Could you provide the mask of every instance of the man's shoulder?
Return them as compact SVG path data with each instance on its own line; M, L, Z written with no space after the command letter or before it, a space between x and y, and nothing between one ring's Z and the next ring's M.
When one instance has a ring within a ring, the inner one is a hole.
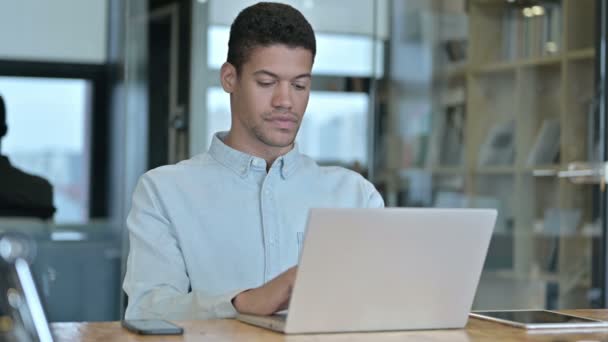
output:
M312 171L318 174L319 177L331 179L344 179L357 182L367 182L367 180L359 173L347 168L341 166L327 165L320 165L315 161L311 158L305 155L301 155L303 156L302 161L304 168Z
M311 161L308 168L309 172L306 179L313 179L312 182L322 194L329 194L329 200L328 204L350 207L383 207L383 201L373 184L361 174L353 170L340 166L321 166Z
M24 185L30 185L38 189L43 188L51 188L51 185L48 180L39 176L34 175L12 166L7 167L2 169L0 173L2 173L4 182L8 186L17 186L21 187Z
M354 171L344 167L340 166L335 166L329 165L327 166L318 166L319 170L319 172L325 175L331 176L346 177L360 179L364 178L360 175L360 174Z
M147 171L142 177L143 178L156 182L161 181L176 180L185 177L198 176L205 172L213 169L218 164L206 153L201 153L190 158L179 162L175 164L161 166Z

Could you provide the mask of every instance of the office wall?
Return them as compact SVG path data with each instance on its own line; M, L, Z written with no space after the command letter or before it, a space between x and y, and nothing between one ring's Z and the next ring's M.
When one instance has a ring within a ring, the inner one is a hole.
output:
M16 1L0 1L0 59L34 61L76 63L88 63L101 64L106 62L107 18L108 0L20 0Z
M316 0L282 0L281 2L289 4L299 9L310 22L314 29L318 32L345 33L367 35L371 35L374 31L373 22L370 18L373 2L368 0L350 0L348 7L348 15L344 15L344 2L338 1ZM244 8L257 2L257 0L233 0L229 1L209 1L209 16L211 25L230 25L238 13ZM388 1L381 0L377 2L378 36L384 38L388 37Z

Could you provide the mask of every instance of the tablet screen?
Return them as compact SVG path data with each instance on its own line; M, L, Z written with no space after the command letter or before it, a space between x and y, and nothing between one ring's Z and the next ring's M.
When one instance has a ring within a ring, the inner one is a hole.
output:
M492 311L474 312L476 315L487 316L499 319L518 322L522 324L548 324L571 323L584 323L597 322L596 320L581 318L553 312L540 310L526 310L522 311Z

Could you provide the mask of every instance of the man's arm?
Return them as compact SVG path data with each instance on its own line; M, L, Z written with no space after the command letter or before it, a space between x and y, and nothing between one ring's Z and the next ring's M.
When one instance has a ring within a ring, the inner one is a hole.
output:
M238 312L245 313L263 315L269 315L287 308L289 303L297 271L297 265L286 271L269 282L260 287L239 293L234 299L233 303ZM380 194L370 182L361 177L363 188L367 197L364 206L368 208L384 208L384 201Z
M294 266L281 274L267 283L260 287L242 292L234 298L233 303L238 312L248 314L269 315L288 308L290 298L292 293L298 266Z
M204 319L232 317L237 314L231 300L245 289L235 289L218 296L206 294L199 291L190 291L190 282L174 227L169 221L165 210L158 199L158 194L153 183L145 174L140 180L134 192L132 208L127 221L130 240L130 246L126 273L123 287L128 296L129 302L125 316L128 319L142 318L183 319Z

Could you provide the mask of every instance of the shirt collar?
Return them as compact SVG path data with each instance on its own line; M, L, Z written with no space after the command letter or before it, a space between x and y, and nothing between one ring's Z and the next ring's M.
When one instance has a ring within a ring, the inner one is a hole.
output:
M266 169L266 162L264 159L251 155L245 153L232 148L224 143L224 139L229 132L217 132L213 137L209 150L209 154L216 160L242 177L246 177L251 168L258 169ZM290 151L276 159L274 163L280 167L281 176L285 179L289 177L296 169L300 155L298 150L298 146L294 142L294 146Z

